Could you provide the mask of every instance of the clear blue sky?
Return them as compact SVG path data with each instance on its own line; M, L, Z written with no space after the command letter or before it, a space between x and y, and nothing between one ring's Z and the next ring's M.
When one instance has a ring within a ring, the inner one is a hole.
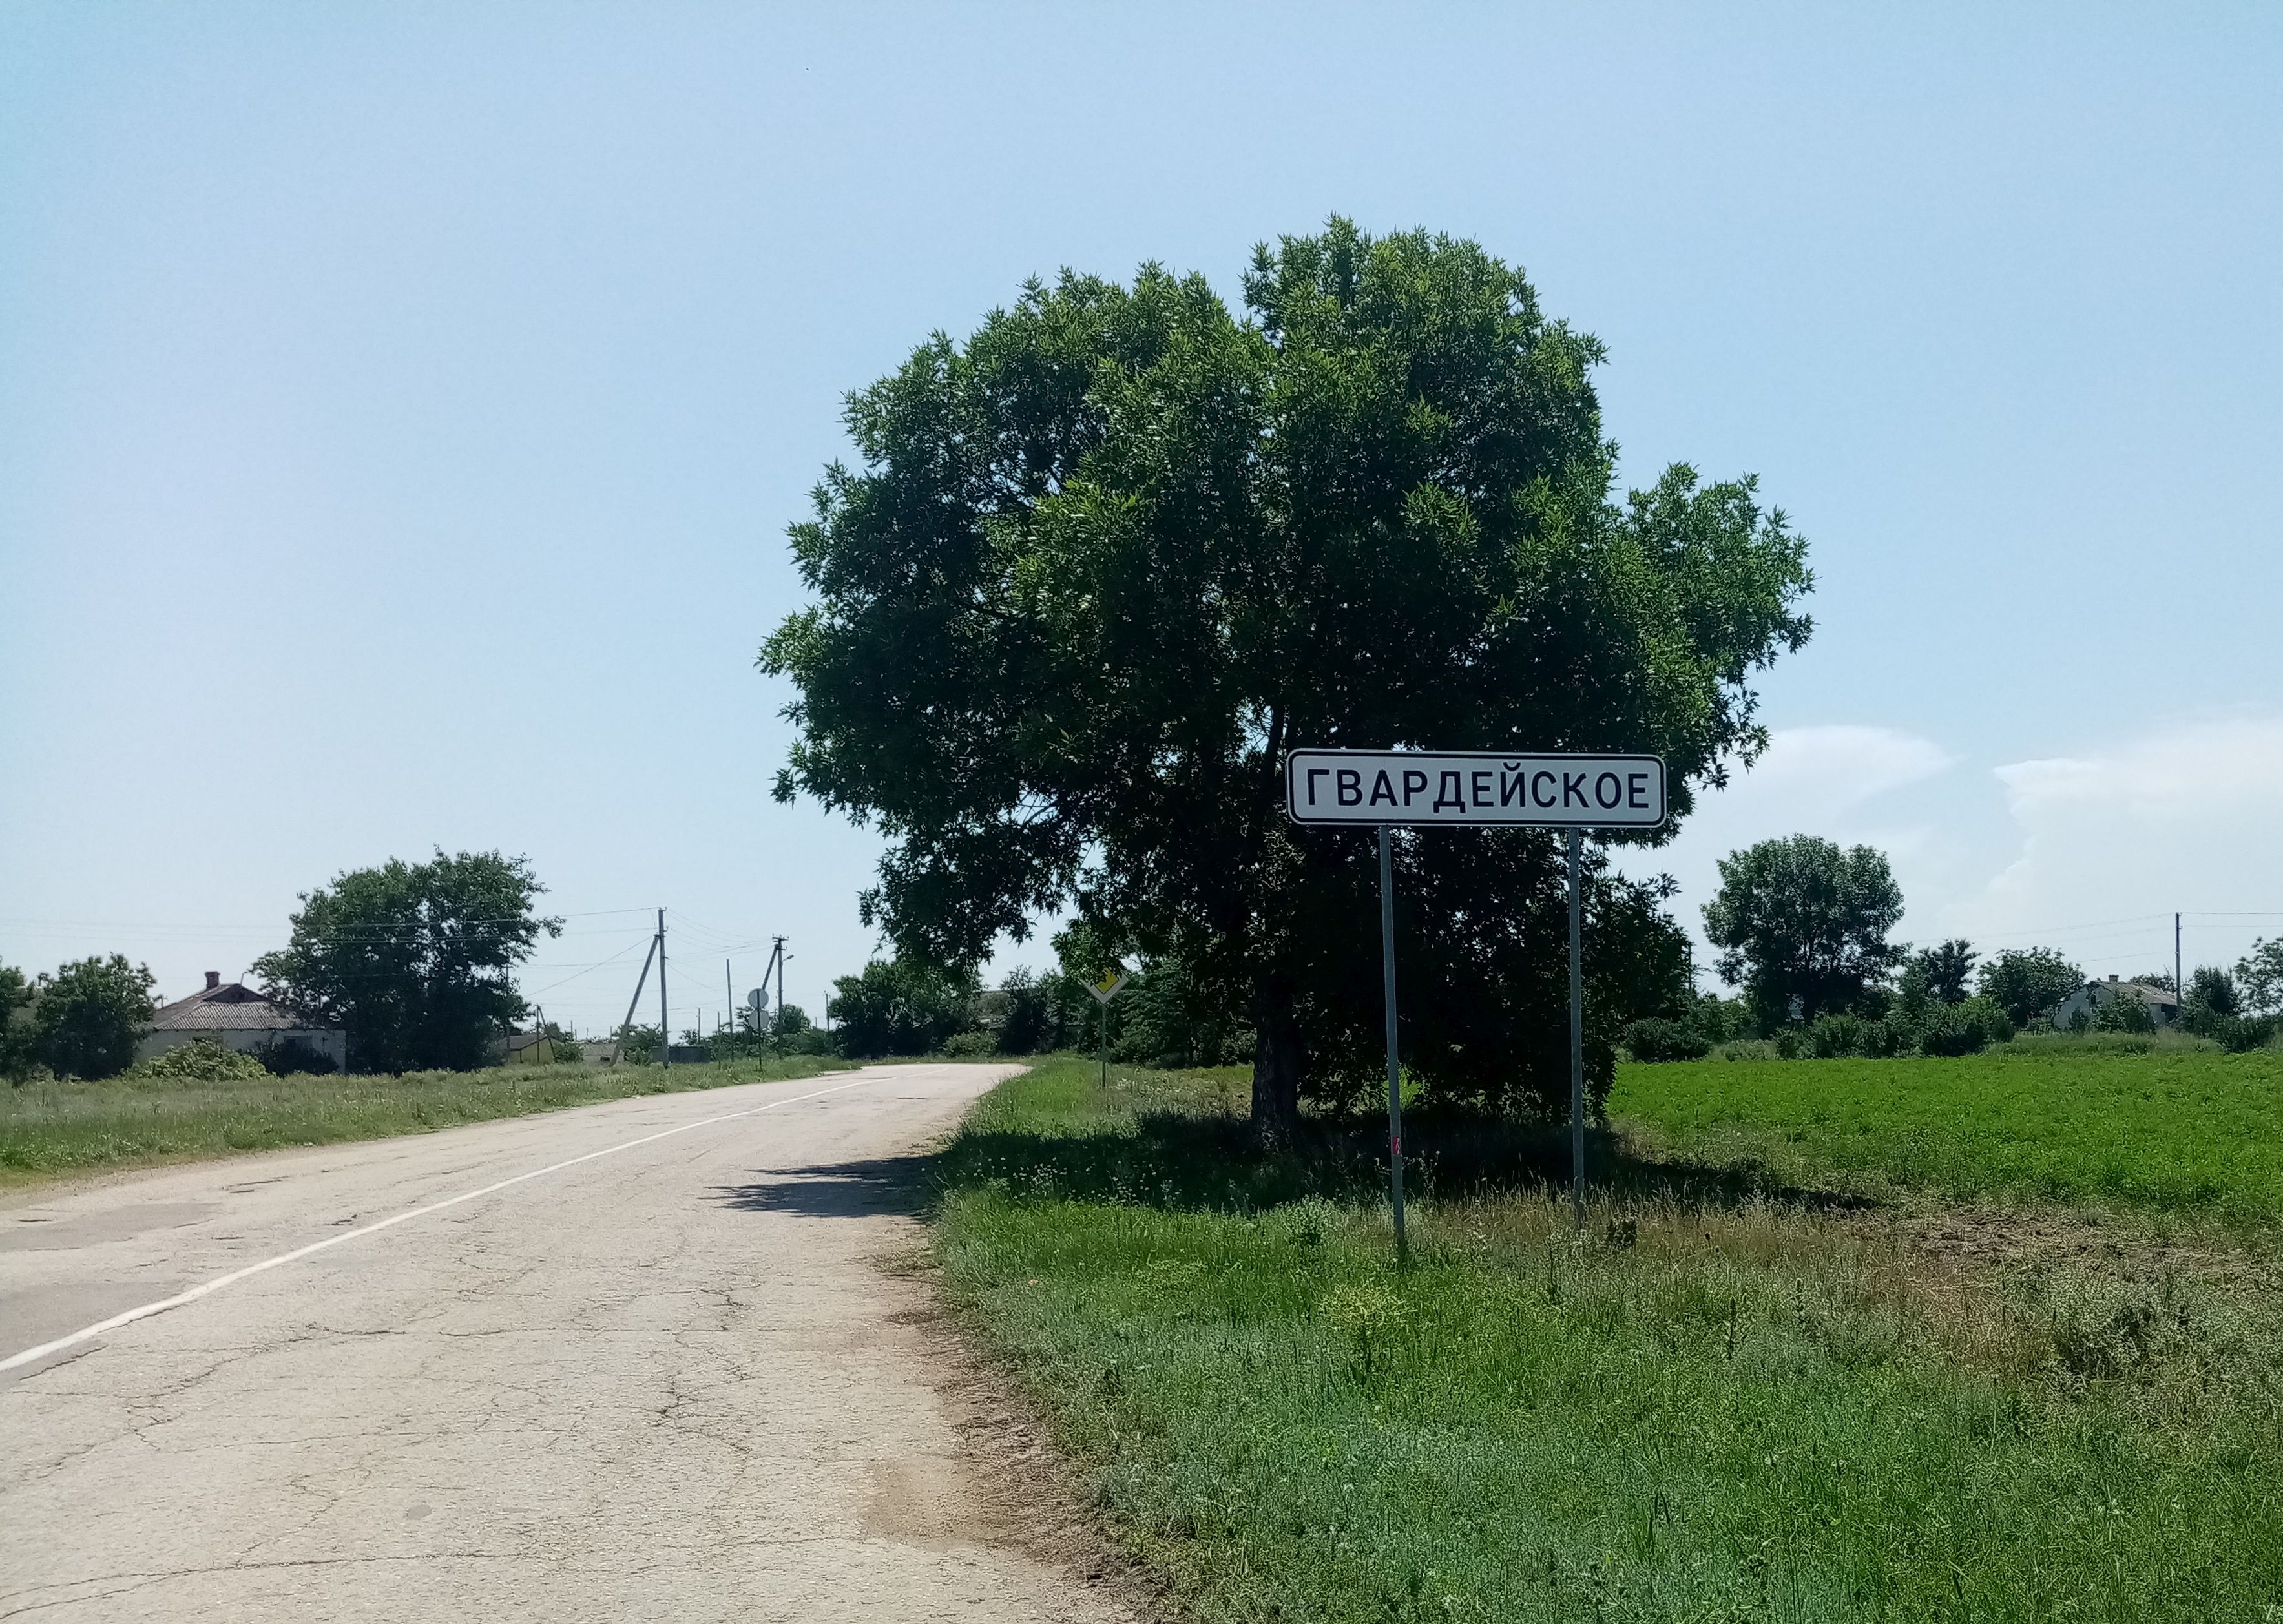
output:
M170 995L280 942L295 894L347 867L441 846L528 853L573 927L526 979L551 1014L605 1026L625 1004L648 906L674 910L678 1006L719 1009L725 946L791 936L791 996L809 1007L869 949L853 903L877 851L871 837L766 795L787 736L754 649L799 594L782 536L842 438L838 401L938 327L962 335L1031 274L1167 262L1234 291L1251 245L1327 217L1467 235L1530 271L1549 307L1607 341L1601 395L1632 482L1679 458L1716 477L1752 470L1814 544L1816 639L1765 683L1772 757L1664 852L1692 925L1721 851L1800 828L1888 846L1912 903L1905 934L2061 943L2103 973L2169 959L2170 909L2188 909L2191 963L2283 929L2283 574L2272 484L2283 423L2283 15L2275 6L918 6L104 4L0 5L0 959L37 969L98 949L148 960ZM766 950L736 951L741 993Z

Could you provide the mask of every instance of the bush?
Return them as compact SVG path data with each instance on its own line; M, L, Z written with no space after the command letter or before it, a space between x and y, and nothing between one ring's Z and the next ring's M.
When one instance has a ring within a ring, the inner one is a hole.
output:
M1671 1062L1701 1059L1710 1053L1711 1042L1691 1026L1669 1020L1652 1018L1633 1022L1624 1030L1623 1041L1633 1061L1646 1062Z
M1757 1036L1748 1000L1741 997L1727 999L1710 993L1697 995L1683 1018L1683 1023L1713 1045Z
M2093 1031L2148 1033L2155 1030L2155 1021L2146 1003L2137 995L2119 991L2097 1004L2086 1026Z
M1834 1014L1819 1016L1806 1030L1807 1049L1817 1059L1859 1057L1866 1053L1866 1029L1874 1023L1851 1014Z
M1811 1052L1812 1045L1805 1030L1797 1026L1786 1026L1777 1032L1774 1041L1778 1058L1785 1060L1796 1060L1807 1056Z
M2009 1041L2015 1034L2014 1026L2003 1009L1987 997L1976 997L1955 1005L1932 1004L1926 1010L1918 1030L1918 1048L1928 1056L1955 1057L1977 1053L1994 1043Z
M945 1042L942 1052L946 1057L953 1059L979 1059L991 1057L999 1052L998 1044L993 1033L986 1030L972 1030L954 1034Z
M2273 1041L2283 1026L2276 1016L2258 1016L2206 1014L2192 1029L2197 1035L2212 1039L2232 1053L2244 1053L2267 1045Z
M214 1039L199 1039L177 1046L132 1068L133 1076L150 1079L184 1082L253 1081L270 1075L261 1056L229 1049Z

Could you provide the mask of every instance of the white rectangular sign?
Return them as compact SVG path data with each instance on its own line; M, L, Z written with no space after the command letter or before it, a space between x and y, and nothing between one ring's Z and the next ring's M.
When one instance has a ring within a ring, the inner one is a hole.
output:
M1653 828L1666 816L1664 765L1656 756L1635 755L1380 751L1301 749L1290 753L1286 764L1288 814L1298 823L1615 828Z

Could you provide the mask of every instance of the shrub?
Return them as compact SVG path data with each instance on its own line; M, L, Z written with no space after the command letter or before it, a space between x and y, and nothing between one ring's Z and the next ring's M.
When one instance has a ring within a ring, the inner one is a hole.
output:
M1931 1003L1922 1015L1917 1032L1919 1051L1931 1056L1954 1057L1977 1053L1993 1043L2009 1041L2016 1030L2003 1009L1987 997L1976 997L1955 1005Z
M1797 1026L1786 1026L1777 1032L1774 1041L1778 1058L1785 1060L1798 1060L1810 1053L1810 1042L1805 1030Z
M1652 1018L1633 1022L1624 1030L1623 1042L1635 1061L1668 1062L1702 1059L1711 1050L1711 1042L1691 1026L1669 1020Z
M214 1039L200 1039L174 1047L132 1068L135 1076L183 1082L253 1081L270 1075L261 1056L229 1049Z
M2231 1053L2244 1053L2267 1045L2275 1039L2283 1024L2276 1016L2259 1016L2206 1014L2193 1028L2196 1034L2216 1041Z
M2088 1024L2091 1030L2147 1033L2156 1030L2154 1016L2143 999L2135 994L2119 991L2099 1003L2092 1012Z
M976 1059L991 1057L998 1052L998 1044L993 1033L986 1030L971 1030L955 1033L945 1042L942 1052L947 1057L955 1059Z
M1713 1045L1757 1036L1749 1003L1744 998L1726 998L1709 993L1698 996L1689 1006L1683 1023Z
M1872 1023L1857 1015L1843 1013L1820 1015L1806 1030L1807 1048L1816 1059L1855 1058L1866 1053L1866 1027Z

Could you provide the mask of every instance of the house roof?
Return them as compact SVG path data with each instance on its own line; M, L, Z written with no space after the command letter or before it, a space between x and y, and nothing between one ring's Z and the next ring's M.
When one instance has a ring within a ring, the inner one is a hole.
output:
M2138 995L2144 1002L2170 1006L2177 1002L2176 995L2170 991L2139 982L2108 981L2095 981L2088 983L2089 988L2114 994L2130 992Z
M262 994L239 983L206 989L158 1009L151 1019L152 1029L160 1031L282 1030L313 1030L314 1023L296 1016Z

